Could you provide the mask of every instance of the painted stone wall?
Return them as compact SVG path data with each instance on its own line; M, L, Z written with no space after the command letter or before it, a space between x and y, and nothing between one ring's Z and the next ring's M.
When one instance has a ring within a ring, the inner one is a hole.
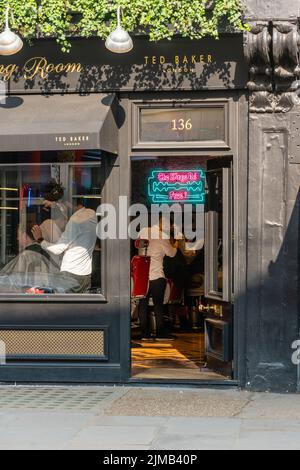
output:
M289 158L290 113L250 115L250 123L249 189L248 240L247 345L247 387L253 390L280 392L295 392L297 384L297 368L292 361L292 343L299 338L298 325L299 242L300 184L300 165L292 163Z
M300 77L299 60L299 29L296 21L300 14L300 0L247 0L248 11L247 15L252 26L245 48L249 64L249 137L248 234L246 349L246 387L252 390L281 392L286 393L299 391L299 369L292 361L292 343L300 338L299 327L299 288L300 284L299 267L300 229L300 108L297 99L297 81Z
M292 19L296 18L300 16L300 0L243 0L246 4L247 8L247 17L250 19L266 19L275 20Z

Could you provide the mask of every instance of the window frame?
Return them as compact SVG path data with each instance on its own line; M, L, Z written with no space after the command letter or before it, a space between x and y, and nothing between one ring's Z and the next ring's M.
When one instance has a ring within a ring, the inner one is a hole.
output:
M223 150L231 150L232 139L230 121L231 109L231 99L225 99L187 100L183 101L177 100L136 100L132 101L132 150L165 150L186 149L190 150L195 149L208 150L212 149ZM181 141L183 142L173 141L163 142L141 141L140 137L141 133L141 125L140 114L142 109L172 110L177 109L185 109L193 108L197 109L208 108L221 108L224 110L225 124L225 140L193 141Z
M105 304L108 303L107 292L107 240L101 240L101 286L102 294L84 294L86 293L78 294L69 293L61 294L40 294L38 295L10 293L0 293L0 303L19 303L26 302L37 303L41 302L54 303L88 303L101 303ZM57 163L43 162L35 163L25 162L23 163L0 163L0 172L3 167L32 167L37 165L42 166L50 166ZM106 174L106 159L104 155L99 163L104 172L103 181L103 187L101 195L101 202L106 201L107 197L106 196L107 190L105 182ZM88 166L94 166L96 162L60 162L68 167L85 165Z

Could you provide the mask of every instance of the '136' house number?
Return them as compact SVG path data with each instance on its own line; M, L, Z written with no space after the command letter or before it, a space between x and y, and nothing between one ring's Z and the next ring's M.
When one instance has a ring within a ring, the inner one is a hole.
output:
M172 130L175 131L191 131L193 127L192 120L190 119L187 120L183 119L176 119L172 120Z

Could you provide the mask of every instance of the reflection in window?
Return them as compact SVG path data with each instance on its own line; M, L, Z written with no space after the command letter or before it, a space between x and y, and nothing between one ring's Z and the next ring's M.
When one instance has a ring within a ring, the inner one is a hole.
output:
M96 210L100 203L104 177L100 152L79 152L35 152L31 154L10 154L5 165L5 155L2 156L0 168L0 211L1 235L0 293L35 294L86 294L101 293L101 244L96 235L97 219Z
M223 183L222 170L217 170L210 173L207 178L208 191L207 204L207 211L215 215L214 220L214 232L213 234L214 238L213 242L216 254L214 261L215 265L213 267L215 282L215 291L222 294L223 290L223 274L224 268L223 245Z

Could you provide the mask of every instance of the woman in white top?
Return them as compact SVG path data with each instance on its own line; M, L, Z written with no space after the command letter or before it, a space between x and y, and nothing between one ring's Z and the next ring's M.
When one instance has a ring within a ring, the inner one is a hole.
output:
M149 298L152 296L157 329L156 336L159 340L170 340L174 339L166 329L164 318L164 297L166 286L166 280L163 266L164 256L172 257L176 257L178 244L177 242L172 246L171 241L163 231L163 223L162 216L160 216L159 224L151 227L142 229L140 233L140 239L144 239L149 241L148 254L150 257L149 290L146 298L141 300L139 304L139 316L141 327L141 335L142 339L151 339L150 323L148 315L148 306Z
M49 201L44 201L44 205L45 209L51 211L51 217L42 222L40 226L44 240L52 244L57 243L61 237L64 230L67 222L67 218L65 208L62 203L51 202ZM61 265L62 256L49 253L56 265Z

